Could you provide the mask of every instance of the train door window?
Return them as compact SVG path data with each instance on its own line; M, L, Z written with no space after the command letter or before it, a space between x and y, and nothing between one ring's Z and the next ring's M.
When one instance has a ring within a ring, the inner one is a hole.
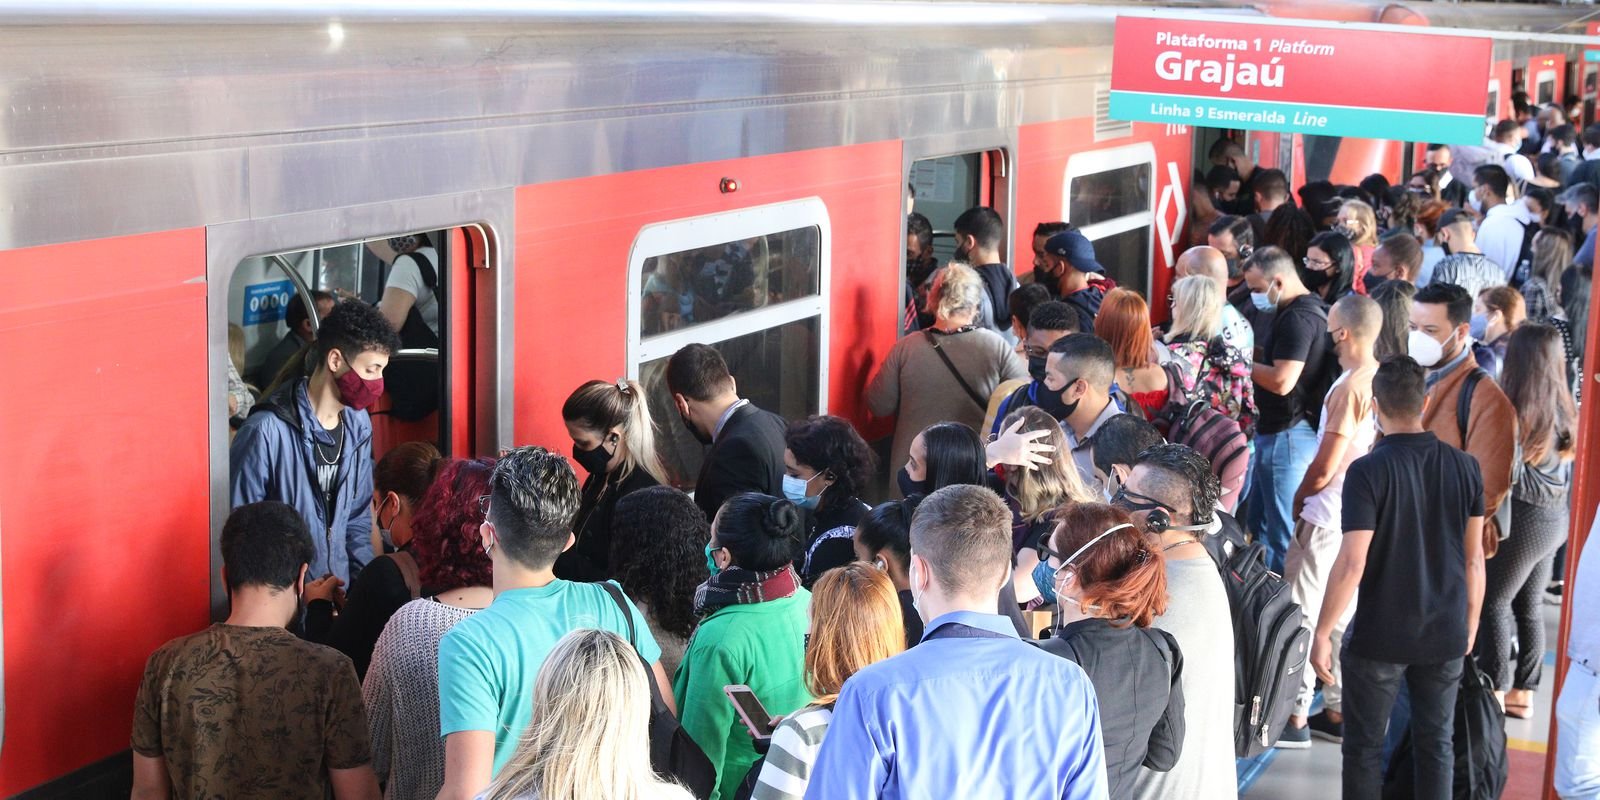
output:
M1590 63L1585 65L1582 94L1583 102L1583 123L1592 123L1596 118L1596 112L1597 94L1600 94L1600 65Z
M1078 228L1094 245L1096 256L1108 276L1119 285L1135 289L1148 296L1151 280L1151 257L1153 252L1154 148L1147 142L1114 149L1075 154L1068 160L1063 199L1064 220Z
M927 218L934 231L933 253L941 265L953 258L955 250L953 225L956 219L968 209L983 203L988 189L984 172L985 154L980 152L925 159L913 162L908 181L914 193L914 210Z
M810 199L646 226L634 243L629 274L629 373L641 382L659 431L658 450L675 485L691 489L701 468L703 448L677 420L678 415L664 376L669 356L690 343L713 345L725 358L742 398L792 420L825 411L829 226L826 208L819 199Z
M1556 102L1555 89L1557 72L1553 69L1542 69L1535 75L1535 102L1540 105L1546 105Z
M242 407L266 401L279 389L309 373L314 361L309 349L320 323L340 298L356 298L376 305L401 334L402 350L392 354L385 370L385 393L372 408L374 455L380 457L392 444L420 439L445 446L440 422L444 380L441 334L445 329L450 252L459 230L408 232L394 237L246 258L233 274L228 297L230 360L243 385L230 387L230 418L234 428L243 422Z
M1526 78L1527 74L1526 70L1522 68L1513 68L1511 76L1511 85L1514 87L1513 94L1518 90L1526 92L1527 88Z
M1485 135L1489 136L1489 132L1499 119L1501 85L1498 78L1491 78L1488 82L1487 102L1485 115L1486 121L1486 128Z

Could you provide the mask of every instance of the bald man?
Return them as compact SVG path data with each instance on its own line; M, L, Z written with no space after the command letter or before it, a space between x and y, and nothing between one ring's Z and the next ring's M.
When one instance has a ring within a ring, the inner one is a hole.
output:
M1304 625L1315 632L1326 588L1343 539L1341 523L1344 475L1353 461L1369 452L1376 436L1372 410L1373 378L1379 365L1373 350L1383 322L1382 309L1367 296L1352 294L1338 301L1328 312L1327 326L1342 372L1330 388L1321 413L1317 450L1294 496L1295 529L1287 552L1285 578L1291 584L1291 597L1306 611ZM1324 710L1314 717L1309 716L1317 677L1305 676L1289 722L1277 746L1292 749L1309 747L1312 732L1335 739L1342 737L1341 693L1337 681L1324 687ZM1353 601L1333 627L1335 640L1340 641L1355 609ZM1336 655L1332 674L1340 676Z
M1180 254L1174 269L1176 278L1197 275L1210 278L1218 284L1225 296L1229 290L1228 281L1228 270L1226 256L1216 248L1208 246L1195 246ZM1224 303L1222 312L1223 324L1222 336L1226 345L1236 347L1247 357L1253 356L1254 335L1251 323L1231 303Z

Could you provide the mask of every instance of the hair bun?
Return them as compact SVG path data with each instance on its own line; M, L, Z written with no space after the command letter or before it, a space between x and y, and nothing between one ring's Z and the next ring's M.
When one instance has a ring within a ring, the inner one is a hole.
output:
M779 499L768 507L763 520L764 531L770 539L799 539L802 527L800 510L791 500Z

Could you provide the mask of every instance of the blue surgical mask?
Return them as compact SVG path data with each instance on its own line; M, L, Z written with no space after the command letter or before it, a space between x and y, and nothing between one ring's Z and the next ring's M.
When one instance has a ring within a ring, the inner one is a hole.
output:
M815 474L808 480L786 474L782 476L782 487L785 497L800 507L806 509L814 509L819 505L820 495L807 497L809 482L824 474L819 472Z
M1473 314L1470 321L1469 334L1475 340L1482 341L1486 338L1487 332L1487 314Z
M1034 583L1044 600L1048 603L1056 603L1058 599L1055 590L1055 582L1056 570L1051 568L1047 560L1041 560L1032 571L1031 576Z
M1250 297L1253 304L1258 310L1266 312L1275 310L1276 306L1269 298L1269 294L1264 292L1251 292Z
M715 550L709 541L705 546L705 553L707 565L710 575L715 576L721 571L713 556Z

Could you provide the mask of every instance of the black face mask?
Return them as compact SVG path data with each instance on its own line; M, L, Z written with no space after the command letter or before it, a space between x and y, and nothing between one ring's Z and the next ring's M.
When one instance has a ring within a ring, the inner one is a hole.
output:
M899 471L897 475L897 483L903 497L909 497L915 494L926 494L927 480L917 481L910 478L907 468L903 466Z
M588 474L595 475L606 473L609 462L615 455L615 449L607 451L603 443L594 448L585 450L580 448L575 442L572 452L575 460ZM615 441L615 433L605 441Z
M1236 279L1242 276L1242 270L1240 266L1240 259L1237 257L1226 257L1227 270L1229 279Z
M1326 272L1320 270L1308 269L1301 270L1301 277L1307 288L1313 291L1319 290L1328 284L1333 280L1332 276Z
M1027 356L1028 371L1032 380L1042 385L1046 376L1046 368L1047 356Z
M694 425L688 417L680 414L680 418L685 428L690 432L694 439L704 445L711 445L713 442L713 436L700 432Z
M1041 379L1036 382L1034 393L1036 406L1047 413L1054 419L1059 421L1066 418L1076 406L1075 402L1070 407L1062 401L1062 393L1050 390Z
M1369 295L1373 292L1380 286L1390 280L1390 278L1375 275L1369 272L1364 278L1365 287Z

